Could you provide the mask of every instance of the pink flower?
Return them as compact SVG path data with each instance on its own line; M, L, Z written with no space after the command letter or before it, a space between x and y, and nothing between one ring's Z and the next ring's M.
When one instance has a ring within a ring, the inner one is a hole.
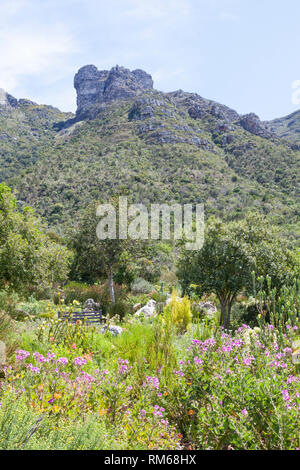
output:
M159 389L159 379L156 377L150 376L146 376L146 381L143 385L153 389Z
M288 390L282 390L282 393L284 401L290 401L290 396Z
M225 352L231 352L232 350L232 346L229 344L224 345L222 347L222 351Z
M248 366L251 365L251 364L254 359L254 357L253 356L249 356L243 360L243 364Z
M83 366L84 365L87 363L86 359L85 359L81 357L76 357L73 361L73 365Z
M40 373L40 369L38 367L34 367L31 363L26 366L28 370L29 369L32 372L36 374L39 374Z
M198 365L202 365L203 364L203 360L199 359L196 355L194 358L194 363Z
M63 365L66 365L68 363L68 359L66 357L62 357L58 359L57 362Z
M30 356L30 352L23 350L22 351L21 349L16 351L16 360L22 361L26 359Z
M247 409L245 408L241 411L242 413L243 414L246 416L248 415Z

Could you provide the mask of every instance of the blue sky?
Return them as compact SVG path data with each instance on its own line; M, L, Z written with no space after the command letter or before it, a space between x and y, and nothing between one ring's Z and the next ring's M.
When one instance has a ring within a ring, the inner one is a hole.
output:
M74 111L76 107L76 98L73 86L73 76L80 67L87 64L94 64L100 69L108 69L117 64L133 69L141 68L152 74L155 88L165 91L172 91L180 88L226 104L241 113L254 111L263 119L270 119L288 114L300 108L300 104L292 102L292 83L300 79L300 27L300 0L55 0L0 0L0 86L18 98L25 97L41 103L51 104L65 111Z

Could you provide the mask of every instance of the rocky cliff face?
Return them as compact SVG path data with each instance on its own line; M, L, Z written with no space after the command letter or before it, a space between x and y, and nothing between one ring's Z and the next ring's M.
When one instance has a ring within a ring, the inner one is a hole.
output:
M5 92L6 91L1 88L0 89L0 107L4 108L11 107L16 107L18 103L18 100L9 94Z
M218 129L216 133L232 131L233 128L227 129L225 125L232 124L241 127L250 133L266 139L276 137L265 124L261 122L258 116L253 113L241 116L234 110L224 105L204 98L195 93L187 93L180 90L169 93L164 93L153 90L153 81L151 75L139 69L133 71L117 65L110 70L99 70L93 65L86 65L79 69L74 79L74 84L77 94L77 107L76 118L69 123L87 118L94 118L102 108L115 101L126 99L133 99L134 103L129 114L129 120L143 120L153 119L158 108L160 114L169 117L174 117L180 107L187 109L189 117L195 120L207 119L216 121ZM233 135L223 136L224 145L233 141ZM152 131L158 125L150 122Z
M123 67L116 66L109 71L104 70L100 71L93 65L88 65L79 69L74 79L74 84L77 94L77 117L84 117L89 114L92 110L102 105L116 100L133 98L140 93L149 90L153 88L153 81L151 75L139 69L131 71Z
M239 125L249 132L255 135L259 136L263 138L271 138L272 134L265 124L261 122L259 118L256 114L253 113L252 113L241 116L239 121Z

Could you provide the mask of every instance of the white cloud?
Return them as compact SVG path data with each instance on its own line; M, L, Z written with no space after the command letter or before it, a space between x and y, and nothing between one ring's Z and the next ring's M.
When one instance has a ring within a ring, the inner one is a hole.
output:
M33 10L36 5L30 0L0 0L0 86L12 94L22 87L25 78L43 77L44 80L52 82L66 75L69 70L68 62L65 60L68 55L76 50L74 39L65 26L59 23L47 23L39 21L38 15L32 15Z
M2 87L10 90L17 87L21 76L46 75L50 70L59 69L63 62L63 57L71 51L73 47L72 38L68 35L64 33L56 31L45 33L31 32L22 33L11 31L0 32L0 82Z

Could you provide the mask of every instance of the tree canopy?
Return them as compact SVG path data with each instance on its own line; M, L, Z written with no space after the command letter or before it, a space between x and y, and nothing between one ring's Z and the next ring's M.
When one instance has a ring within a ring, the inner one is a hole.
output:
M10 188L6 184L2 183L0 185L0 287L8 286L16 290L25 290L30 287L46 288L56 283L63 282L67 277L69 269L70 253L67 248L56 242L47 232L47 228L36 214L32 208L28 207L19 208L17 201Z
M214 218L209 219L206 225L204 247L199 251L189 251L182 249L178 264L178 277L185 291L191 283L197 284L201 294L216 293L221 306L221 323L225 328L229 328L231 309L232 305L239 293L243 291L251 292L252 284L252 271L258 276L270 276L272 280L272 285L278 289L287 281L292 272L292 256L287 247L287 243L278 236L277 230L262 217L255 214L250 214L244 220L226 223Z

